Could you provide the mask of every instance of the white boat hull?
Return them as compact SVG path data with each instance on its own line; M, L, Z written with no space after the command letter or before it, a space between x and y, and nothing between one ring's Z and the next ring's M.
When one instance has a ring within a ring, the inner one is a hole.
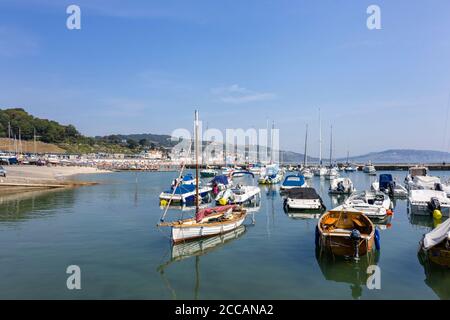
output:
M237 220L233 221L229 223L222 223L217 225L209 226L205 225L199 226L191 226L193 227L186 226L182 227L178 226L172 226L172 238L175 243L177 243L181 241L185 241L200 238L212 236L228 232L237 228L242 225L245 219L245 214L243 217Z
M319 199L313 199L315 200L309 199L292 199L288 198L286 202L286 205L288 209L308 210L314 210L321 209L322 205Z

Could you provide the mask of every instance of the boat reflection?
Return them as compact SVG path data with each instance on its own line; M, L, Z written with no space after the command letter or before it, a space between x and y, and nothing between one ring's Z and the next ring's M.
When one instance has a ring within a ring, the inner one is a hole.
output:
M425 277L424 281L428 287L430 287L439 298L443 300L450 300L450 268L437 265L428 260L421 250L419 251L418 256L419 261L424 269Z
M351 259L346 259L342 257L334 257L330 254L324 253L320 254L320 250L316 250L316 260L325 279L329 281L334 281L340 283L345 283L349 284L349 288L353 299L360 299L362 295L363 289L366 285L369 274L366 272L369 266L378 264L380 252L376 251L363 257L358 262Z
M157 269L171 294L173 299L177 299L176 291L170 284L169 280L165 275L166 268L173 263L195 257L195 276L194 299L199 299L200 283L200 257L220 248L229 243L243 236L246 231L246 226L242 225L239 227L229 232L215 236L192 241L182 242L177 244L173 244L171 250L171 255L170 259L158 267Z
M283 205L283 209L286 215L290 218L296 220L304 220L319 219L322 214L326 211L326 209L312 210L302 210L290 209Z
M342 194L329 194L330 200L331 203L333 208L334 208L343 204L348 197L348 195Z

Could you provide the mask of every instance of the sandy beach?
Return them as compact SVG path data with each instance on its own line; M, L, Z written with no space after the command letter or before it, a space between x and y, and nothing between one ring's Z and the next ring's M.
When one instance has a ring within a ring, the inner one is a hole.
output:
M15 192L28 189L43 188L72 187L95 184L95 183L79 181L71 179L74 175L83 174L88 174L105 173L110 171L89 167L63 166L5 166L7 173L6 178L0 176L0 189L4 192Z

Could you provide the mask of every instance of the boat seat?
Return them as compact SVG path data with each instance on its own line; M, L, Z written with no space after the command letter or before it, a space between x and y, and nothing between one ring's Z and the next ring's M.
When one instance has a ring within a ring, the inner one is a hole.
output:
M326 225L331 225L335 224L338 219L337 218L329 217L327 218L322 222Z
M360 221L357 219L352 219L352 220L356 225L360 227L364 227L364 224Z

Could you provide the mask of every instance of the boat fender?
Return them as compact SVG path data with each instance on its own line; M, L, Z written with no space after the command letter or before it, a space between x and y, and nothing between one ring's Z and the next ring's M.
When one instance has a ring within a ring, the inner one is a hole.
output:
M389 208L386 212L386 213L388 216L392 216L393 215L393 211L390 209Z
M218 202L219 202L219 204L223 206L227 204L228 203L227 199L223 198L220 198Z
M375 246L376 250L379 251L381 247L380 244L380 233L378 229L375 229L375 234L374 238Z
M319 247L320 239L320 235L318 226L316 226L315 231L315 243L316 247Z
M433 218L436 220L441 220L442 218L442 212L440 210L436 209L434 210L433 211Z
M163 199L161 200L160 201L160 206L166 207L168 203L167 200Z

